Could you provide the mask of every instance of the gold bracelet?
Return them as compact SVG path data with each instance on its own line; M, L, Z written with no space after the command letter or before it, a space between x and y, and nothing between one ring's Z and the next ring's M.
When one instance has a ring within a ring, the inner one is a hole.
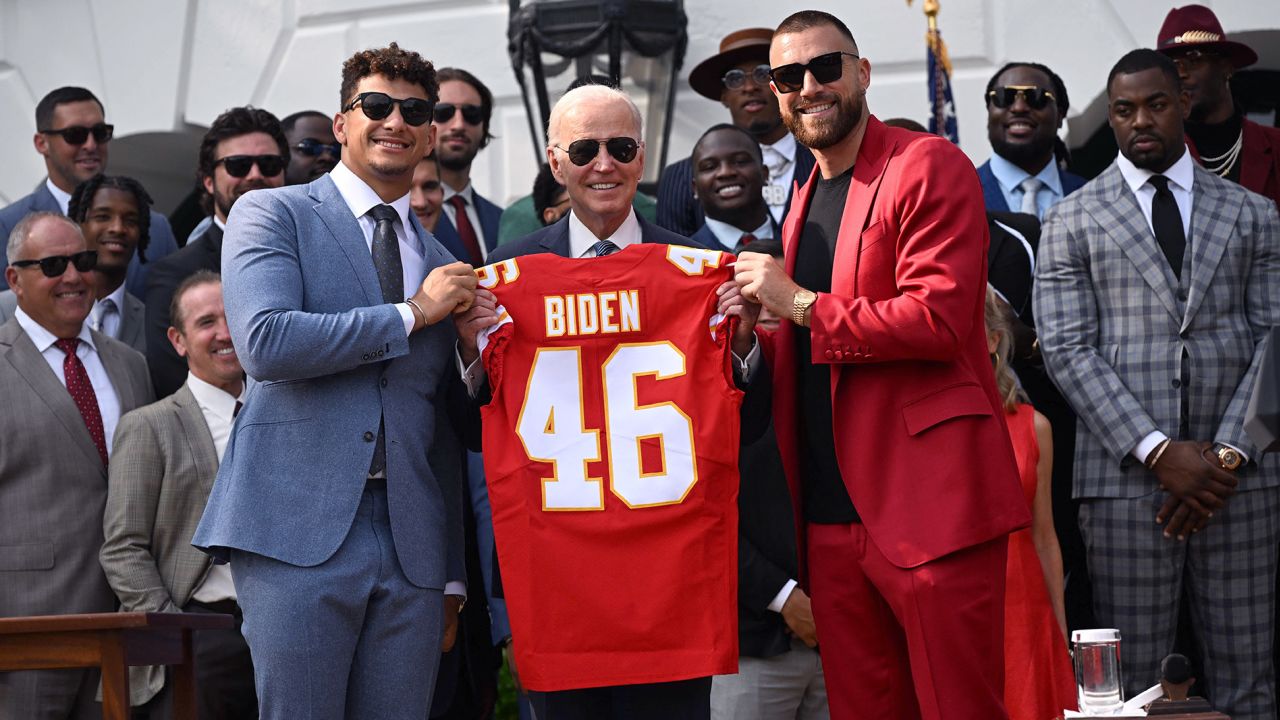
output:
M1146 466L1149 470L1153 470L1160 458L1171 442L1171 438L1166 438L1156 449L1151 459Z
M410 306L412 311L421 319L424 327L428 324L426 318L425 311L411 298L406 298L405 301Z

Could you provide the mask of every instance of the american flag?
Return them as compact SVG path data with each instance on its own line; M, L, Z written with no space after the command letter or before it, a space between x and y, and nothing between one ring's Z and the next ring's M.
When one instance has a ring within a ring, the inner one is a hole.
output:
M958 144L958 127L951 85L951 66L945 45L938 30L932 29L926 34L928 75L928 88L931 106L928 127L930 132L941 135Z

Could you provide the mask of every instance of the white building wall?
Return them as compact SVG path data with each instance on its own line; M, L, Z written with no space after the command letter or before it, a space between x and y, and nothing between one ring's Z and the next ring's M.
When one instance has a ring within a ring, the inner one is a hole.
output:
M225 108L248 103L267 108L282 117L300 109L336 110L341 61L358 49L397 41L441 65L465 67L489 84L497 100L492 130L499 136L478 158L473 174L478 190L499 201L526 195L536 171L527 122L506 51L507 1L499 0L0 0L0 204L27 194L44 176L43 162L32 147L34 105L50 88L80 84L100 95L118 137L135 151L114 153L109 171L147 169L149 178L167 177L173 188L151 188L163 210L190 188L199 133ZM1064 78L1073 101L1069 128L1081 141L1104 120L1103 85L1111 64L1130 48L1151 45L1170 2L1151 0L942 0L940 23L955 69L953 79L962 148L978 163L988 156L982 93L991 72L1010 59L1047 63ZM924 121L928 112L925 83L924 16L900 0L821 0L784 4L762 0L686 0L690 44L682 75L717 49L720 38L734 28L775 25L788 13L807 6L835 13L850 26L873 70L868 104L879 117L905 116ZM723 107L698 96L681 83L673 123L671 160L686 155L703 128L729 118ZM1214 8L1229 34L1253 36L1280 26L1275 0L1203 0ZM1264 66L1280 67L1280 48L1258 47Z

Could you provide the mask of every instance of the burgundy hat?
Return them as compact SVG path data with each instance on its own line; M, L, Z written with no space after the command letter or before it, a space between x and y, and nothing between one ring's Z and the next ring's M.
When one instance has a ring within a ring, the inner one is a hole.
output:
M1220 53L1229 59L1235 68L1239 69L1256 63L1258 59L1256 52L1248 46L1228 39L1217 17L1210 8L1194 4L1170 10L1158 34L1157 50L1170 55L1186 49L1196 49Z
M719 101L723 90L722 77L729 70L745 61L758 59L762 64L769 64L769 50L774 31L767 28L750 28L736 31L724 37L720 44L720 52L697 65L690 73L689 84L699 94L712 100Z

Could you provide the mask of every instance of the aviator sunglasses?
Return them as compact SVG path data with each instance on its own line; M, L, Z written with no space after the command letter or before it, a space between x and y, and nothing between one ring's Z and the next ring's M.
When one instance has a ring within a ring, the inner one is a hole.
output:
M566 148L555 145L554 147L565 152L573 164L577 166L584 166L592 162L598 155L600 145L604 145L610 156L620 163L626 164L631 162L635 158L640 145L636 140L626 137L616 137L605 140L581 139L573 142Z
M97 264L98 254L96 250L88 250L69 255L62 255L50 256L39 259L19 260L12 261L10 265L16 268L23 268L38 265L46 278L60 278L67 269L68 264L73 264L78 272L85 273L94 270Z
M403 99L393 98L383 92L364 92L356 96L348 105L343 108L343 112L353 110L358 103L365 116L372 120L383 120L389 116L395 104L399 104L401 115L405 123L412 126L421 126L432 118L432 103L427 100L412 97Z
M1002 86L989 91L987 95L989 102L997 108L1005 109L1013 106L1018 97L1022 98L1031 109L1036 110L1044 108L1050 101L1055 99L1053 92L1034 86Z
M770 79L770 67L766 64L759 64L749 72L737 68L727 71L722 78L723 85L728 89L735 90L744 87L749 76L756 85L762 86L767 85Z
M470 104L456 105L452 103L439 103L435 106L433 116L434 122L442 124L448 123L453 117L456 111L461 111L463 119L469 125L480 125L483 120L483 110L481 106Z
M99 123L92 126L71 126L56 130L52 129L40 130L41 134L60 135L67 144L78 146L85 143L91 134L97 144L107 143L113 136L114 126L106 123Z
M861 57L857 54L841 51L835 51L814 57L807 63L794 63L770 69L770 74L777 91L784 94L799 91L803 86L806 71L812 73L816 81L821 84L831 83L841 78L843 70L843 56L848 55L856 60Z
M233 155L221 158L214 163L215 167L220 164L224 165L226 171L231 177L242 178L247 176L255 163L264 177L271 177L282 173L287 163L287 159L279 155Z
M304 138L292 147L303 155L314 157L318 157L327 153L335 157L340 156L342 146L338 143L324 143L313 138Z

